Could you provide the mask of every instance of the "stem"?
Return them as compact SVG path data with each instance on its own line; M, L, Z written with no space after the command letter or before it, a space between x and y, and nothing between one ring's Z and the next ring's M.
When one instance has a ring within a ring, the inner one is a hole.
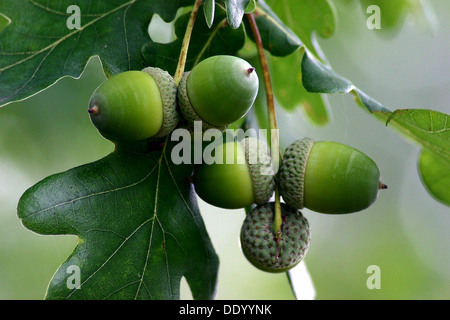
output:
M174 80L177 86L182 78L184 73L187 55L192 32L197 15L197 14L202 3L202 0L196 0L192 9L188 23L183 40L181 49L178 62L176 71L174 76Z
M257 48L259 58L262 69L265 87L270 131L270 135L271 155L275 171L277 173L281 157L277 124L273 92L268 65L258 27L252 13L246 15L252 31ZM273 224L274 232L280 239L282 221L280 196L279 191L278 182L275 185L275 207L274 226Z

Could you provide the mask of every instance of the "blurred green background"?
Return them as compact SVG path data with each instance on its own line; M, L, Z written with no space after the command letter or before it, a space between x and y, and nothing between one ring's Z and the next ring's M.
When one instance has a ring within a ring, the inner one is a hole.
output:
M310 276L302 269L302 276L296 287L305 298L328 299L450 299L450 209L432 199L422 186L416 168L419 148L357 106L350 95L325 95L331 116L330 124L322 128L309 124L301 109L293 113L278 112L278 119L283 146L303 136L342 142L362 150L378 163L388 190L381 193L377 202L365 211L349 215L333 216L303 210L312 228L312 244L304 261ZM100 136L89 120L87 106L91 93L104 79L98 59L93 58L80 79L64 78L48 89L24 101L7 105L0 109L0 299L42 299L52 275L73 249L77 239L70 236L41 236L26 230L17 218L16 207L21 194L35 183L49 175L101 158L113 150L113 145ZM330 39L319 39L320 46L336 72L346 77L362 90L391 109L404 108L427 108L450 113L450 2L446 0L432 0L436 20L428 28L409 17L394 33L380 34L366 28L366 16L360 6L338 2L338 30ZM241 254L238 239L240 226L244 218L244 210L223 210L199 202L208 231L221 261L216 299L293 299L286 275L265 273L252 267ZM368 290L366 268L371 265L379 265L381 273L381 289ZM191 298L187 285L182 282L182 298Z

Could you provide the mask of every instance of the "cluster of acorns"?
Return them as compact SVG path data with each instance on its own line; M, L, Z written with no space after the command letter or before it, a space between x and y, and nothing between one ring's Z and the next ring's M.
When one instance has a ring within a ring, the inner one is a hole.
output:
M310 139L297 140L285 150L279 172L275 174L270 156L265 144L255 138L247 137L240 141L223 142L223 147L216 148L215 158L224 158L223 163L205 163L195 166L192 180L198 196L211 205L229 209L252 207L242 224L240 241L243 253L254 266L267 272L281 272L289 270L301 261L309 247L311 237L310 226L299 210L304 208L323 213L348 213L362 210L370 206L376 199L379 190L386 187L380 181L380 173L378 167L368 156L344 144L326 141L315 142ZM97 88L90 99L89 111L92 122L104 137L115 142L136 141L167 136L183 121L191 125L196 121L202 121L203 128L216 128L223 130L230 124L245 116L252 106L258 93L259 81L254 68L246 61L237 57L220 55L204 59L190 71L185 73L177 87L170 73L151 66L140 71L127 71L111 77ZM270 201L277 182L284 201L281 205L282 223L278 234L274 234L274 203ZM227 161L231 149L235 161Z

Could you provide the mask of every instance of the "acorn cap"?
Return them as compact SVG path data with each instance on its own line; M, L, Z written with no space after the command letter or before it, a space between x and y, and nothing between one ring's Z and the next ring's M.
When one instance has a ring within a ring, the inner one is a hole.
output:
M279 171L279 188L285 202L290 206L299 209L304 209L304 181L307 161L309 156L310 151L314 143L313 139L305 138L296 141L287 147L283 156L282 164Z
M180 120L180 115L177 109L176 97L177 93L177 87L172 76L166 71L159 68L153 67L147 67L140 71L146 72L151 75L155 80L158 86L161 96L163 104L163 122L161 128L158 133L154 137L156 138L165 136L171 133L176 127Z
M255 201L256 204L262 204L268 201L272 195L274 191L275 182L274 177L274 170L272 164L271 158L268 151L267 145L259 139L252 137L245 137L242 142L244 147L246 161L251 175L252 182Z
M311 238L311 230L308 221L299 211L288 206L284 203L281 203L281 209L283 222L281 226L281 232L279 237L273 233L274 209L274 203L270 202L256 207L248 213L242 225L240 235L240 240L242 251L249 262L259 269L268 272L284 272L296 266L303 258L306 254L310 244Z
M193 124L196 120L202 122L202 130L213 129L218 129L222 131L228 127L226 126L215 126L208 123L201 119L195 111L190 102L187 92L187 79L190 73L190 71L184 73L182 78L179 84L177 93L180 110L183 116L189 124Z

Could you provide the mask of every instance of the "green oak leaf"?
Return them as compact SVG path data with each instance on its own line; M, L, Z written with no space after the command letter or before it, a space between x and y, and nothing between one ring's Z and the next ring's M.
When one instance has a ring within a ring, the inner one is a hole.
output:
M418 162L418 168L421 179L428 192L437 200L449 206L450 206L450 115L436 111L425 109L407 109L403 110L396 110L389 114L378 115L387 119L386 123L394 128L411 140L418 144L423 148L420 154Z
M78 236L79 241L73 252L56 272L49 285L46 299L179 299L181 278L185 276L195 299L210 299L214 296L217 276L218 260L201 218L192 186L188 180L192 171L192 165L174 165L170 157L171 144L162 149L142 154L119 147L111 154L100 160L46 178L26 191L21 198L18 207L18 215L25 227L40 234L50 235L67 234ZM80 277L79 290L70 286L73 267L78 268Z
M257 5L256 2L258 0L250 0L248 3L248 4L245 9L245 13L251 13L255 11Z
M390 110L366 94L355 86L352 82L333 71L331 67L323 63L306 50L301 61L302 83L304 87L308 92L315 93L325 93L329 94L340 93L351 93L355 95L358 103L370 112L382 112L389 113Z
M174 20L177 11L180 7L190 5L192 1L185 0L167 1L146 1L138 0L118 1L103 0L75 2L71 0L52 1L36 0L1 0L0 5L0 12L11 20L10 24L0 35L0 77L2 81L0 88L0 105L24 99L48 87L64 76L79 78L91 56L99 56L107 76L132 69L141 69L146 66L139 50L143 44L151 41L147 30L153 14L159 14L164 21ZM80 9L80 28L69 29L67 22L72 12L67 13L69 6L76 4Z
M202 60L212 55L225 54L233 55L243 47L245 43L245 33L242 26L236 29L231 28L226 22L226 13L220 6L216 6L215 15L213 24L209 27L204 15L198 15L194 25L188 51L185 70L191 70L193 66ZM172 74L174 74L178 58L190 13L186 13L178 18L175 22L174 29L175 27L176 40L167 44L150 42L144 45L141 50L142 56L148 65L156 66L162 68Z
M433 152L423 149L419 157L418 164L418 168L421 180L429 193L437 200L450 207L450 161L437 156Z
M260 0L258 2L253 14L256 22L264 49L276 56L284 57L291 54L301 48L304 45L294 32L287 27L284 23L270 7L265 2ZM251 28L247 20L243 20L246 26L247 33L250 39L255 40L251 31L250 33Z
M11 22L9 18L4 15L0 13L0 35L4 30L10 23Z
M305 90L302 84L301 62L303 49L298 51L286 57L281 58L270 56L270 63L271 71L273 85L276 97L280 105L287 111L292 111L299 107L303 109L310 121L316 125L325 125L329 122L329 118L327 108L320 94L311 93Z
M387 115L387 125L392 126L405 134L419 144L447 162L450 163L450 115L437 111L425 109L399 109Z
M336 10L334 7L333 3L328 0L300 0L296 1L280 0L266 0L267 3L282 21L300 38L302 42L308 49L312 53L318 57L320 56L316 49L314 37L318 36L325 38L331 37L334 33L337 25Z
M328 123L329 119L325 103L321 96L307 92L302 84L301 60L303 54L307 48L297 35L303 35L309 44L314 32L320 30L319 34L324 37L330 36L334 31L335 25L333 7L326 1L311 2L302 0L297 2L279 1L271 1L269 6L265 1L258 1L258 6L255 11L254 16L259 29L263 46L270 54L269 58L270 62L271 74L275 95L280 106L287 111L292 111L301 106L309 118L315 125L324 125ZM251 27L246 22L247 30ZM249 38L253 39L253 35L249 34ZM276 11L272 10L272 6Z

